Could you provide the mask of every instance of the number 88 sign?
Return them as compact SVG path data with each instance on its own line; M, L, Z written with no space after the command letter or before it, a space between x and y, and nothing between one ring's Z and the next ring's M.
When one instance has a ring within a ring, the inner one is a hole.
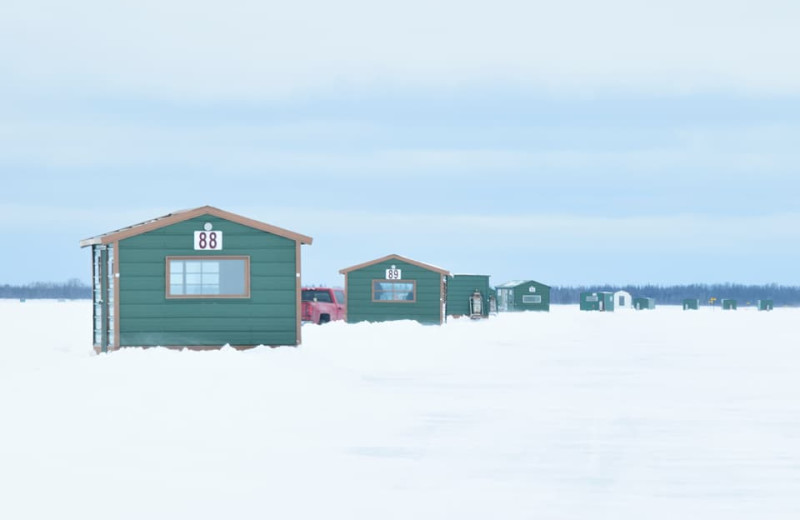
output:
M194 250L222 250L222 231L194 231Z

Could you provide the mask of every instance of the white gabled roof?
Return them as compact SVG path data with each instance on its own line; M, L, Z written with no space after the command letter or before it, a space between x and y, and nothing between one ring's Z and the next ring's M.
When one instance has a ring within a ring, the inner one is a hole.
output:
M495 286L495 288L513 288L525 284L530 283L534 283L546 287L551 288L547 285L533 280L514 280L516 281L511 281Z

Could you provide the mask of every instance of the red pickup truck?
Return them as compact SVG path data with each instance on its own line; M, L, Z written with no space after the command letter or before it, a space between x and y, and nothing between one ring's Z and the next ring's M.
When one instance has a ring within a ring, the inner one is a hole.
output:
M309 322L319 324L345 319L346 315L345 294L343 289L318 287L302 288L301 303L301 318L303 322Z

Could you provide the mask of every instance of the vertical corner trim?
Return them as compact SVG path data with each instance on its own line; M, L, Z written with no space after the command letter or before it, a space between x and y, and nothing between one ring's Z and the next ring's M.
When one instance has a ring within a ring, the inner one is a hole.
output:
M297 240L295 242L295 252L296 258L295 262L296 284L296 292L295 296L296 304L296 345L300 345L302 340L301 335L301 297L302 293L301 272L301 242Z
M113 274L114 282L114 349L119 351L120 345L120 273L119 269L120 263L120 254L119 241L113 242L114 248Z

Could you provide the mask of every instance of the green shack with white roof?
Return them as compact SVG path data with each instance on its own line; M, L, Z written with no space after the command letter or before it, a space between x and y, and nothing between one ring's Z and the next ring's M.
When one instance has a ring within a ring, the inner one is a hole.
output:
M498 312L531 311L550 311L550 299L551 287L542 283L532 280L517 280L504 283L495 287Z

